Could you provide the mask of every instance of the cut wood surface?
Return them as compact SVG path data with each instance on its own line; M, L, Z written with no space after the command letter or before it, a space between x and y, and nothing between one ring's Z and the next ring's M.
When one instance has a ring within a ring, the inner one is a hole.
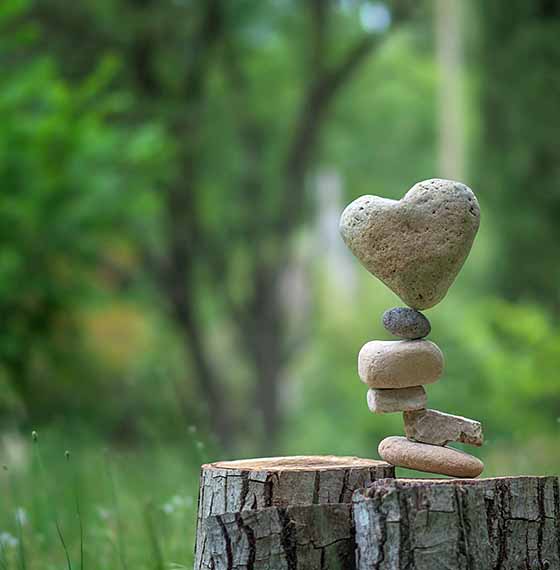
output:
M560 569L560 510L558 477L506 477L485 479L449 480L389 480L376 482L368 489L356 493L353 500L356 538L356 565L359 570L545 570Z
M394 468L385 462L353 457L318 456L297 456L220 462L202 466L199 496L195 569L237 569L354 568L354 545L351 502L353 491L367 487L376 480L394 476Z

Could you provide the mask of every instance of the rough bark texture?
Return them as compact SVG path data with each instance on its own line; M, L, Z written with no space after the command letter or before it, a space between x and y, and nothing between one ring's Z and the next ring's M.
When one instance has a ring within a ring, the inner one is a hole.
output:
M195 570L355 570L560 570L560 490L558 477L514 477L476 480L468 479L393 479L393 468L386 463L355 458L319 457L289 457L209 464L202 467Z
M206 541L197 563L197 569L206 570L231 569L241 570L302 569L317 570L322 569L355 568L355 546L351 510L351 504L330 504L283 508L272 507L261 510L236 513L228 513L207 518L205 522Z
M369 489L356 492L353 501L356 547L356 566L358 570L531 570L560 569L560 515L559 482L557 477L514 477L476 480L390 480L374 483Z
M394 468L383 462L352 457L319 457L300 456L214 463L202 466L199 497L195 570L288 569L315 569L354 568L355 550L351 500L354 491L371 485L373 481L394 476Z

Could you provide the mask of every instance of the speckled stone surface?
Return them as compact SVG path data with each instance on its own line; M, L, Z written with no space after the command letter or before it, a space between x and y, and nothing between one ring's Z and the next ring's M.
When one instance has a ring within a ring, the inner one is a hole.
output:
M427 472L463 478L471 478L479 476L484 468L484 464L477 458L468 454L452 448L409 441L406 437L392 436L381 441L378 448L378 452L382 459L393 465Z
M373 413L387 413L402 412L425 409L427 402L426 390L421 386L396 389L369 389L367 395L367 401L369 410Z
M381 341L377 340L366 343L359 352L358 359L358 372L361 380L371 388L404 388L434 383L441 377L444 365L444 357L438 346L431 341L418 340Z
M405 411L404 416L405 432L408 438L420 442L438 445L445 445L450 442L458 442L478 446L483 445L483 435L481 423L475 420L430 409L413 411Z
M420 339L429 335L431 331L431 326L429 321L420 311L406 307L396 307L386 311L383 315L382 320L384 326L386 330L395 336L406 339Z
M427 309L434 306L443 299L467 258L480 223L480 209L474 193L463 183L442 179L431 179L415 184L401 200L397 201L370 195L362 196L347 206L340 219L340 232L346 244L367 270L382 281L410 307L418 309Z

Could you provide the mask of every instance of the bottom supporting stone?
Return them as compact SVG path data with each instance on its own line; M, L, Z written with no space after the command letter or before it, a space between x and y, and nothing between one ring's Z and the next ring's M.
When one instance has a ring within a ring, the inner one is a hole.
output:
M453 477L472 478L479 476L484 468L484 464L477 458L468 454L452 448L409 441L406 437L392 436L381 441L378 449L380 457L392 465L426 472L445 475Z

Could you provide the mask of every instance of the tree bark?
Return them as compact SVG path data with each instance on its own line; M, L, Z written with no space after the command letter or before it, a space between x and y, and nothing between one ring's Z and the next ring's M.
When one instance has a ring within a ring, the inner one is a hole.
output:
M491 479L471 480L389 480L377 482L369 489L357 492L353 498L356 539L356 565L358 570L472 570L540 570L560 568L560 515L559 482L557 477L507 477Z
M354 537L351 502L353 491L369 485L376 480L394 476L394 468L385 462L349 457L318 457L299 456L216 463L202 466L198 512L195 569L199 570L307 568L354 568Z
M291 457L210 464L202 467L195 570L317 569L375 570L560 570L560 490L558 477L507 477L475 480L453 479L394 479L393 467L383 462L353 458L321 457Z
M259 511L247 511L240 513L227 513L223 515L208 518L206 522L207 547L197 568L202 570L235 569L257 569L304 568L317 570L327 568L354 568L354 544L351 511L351 504L332 504L330 505L313 505L302 507L270 508Z

